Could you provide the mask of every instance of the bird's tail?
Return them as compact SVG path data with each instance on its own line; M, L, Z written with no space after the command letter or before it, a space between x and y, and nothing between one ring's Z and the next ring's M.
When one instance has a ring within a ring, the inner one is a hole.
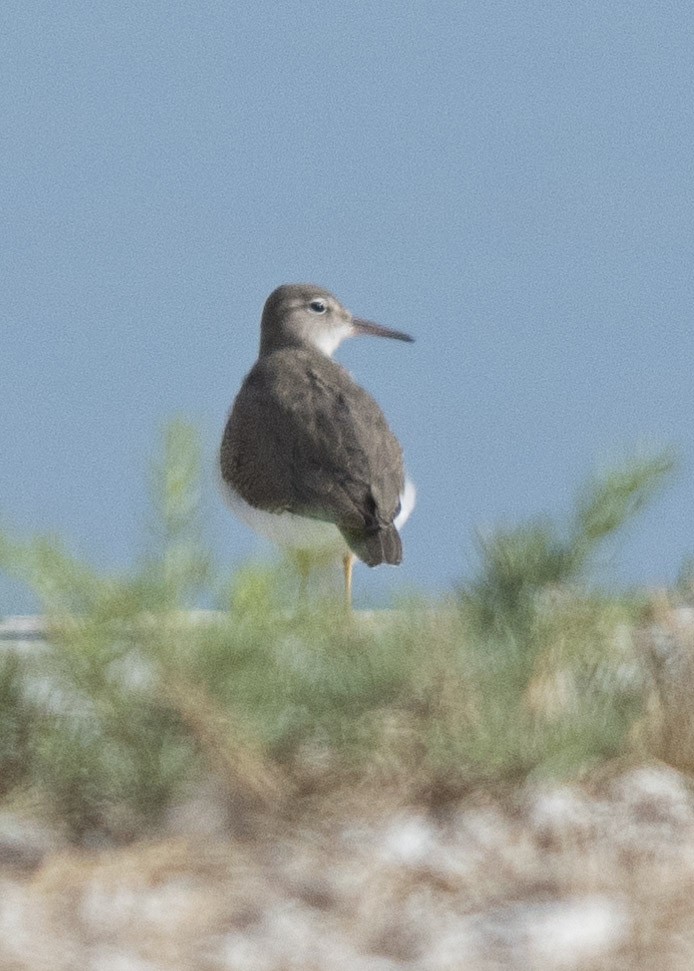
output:
M341 532L350 548L360 560L372 567L385 562L392 565L399 565L402 560L402 544L400 536L395 526L391 524L370 532L342 529Z

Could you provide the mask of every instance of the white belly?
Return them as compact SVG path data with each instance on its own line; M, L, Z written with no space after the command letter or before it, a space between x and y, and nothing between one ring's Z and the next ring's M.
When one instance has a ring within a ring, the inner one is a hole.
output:
M283 549L294 550L300 549L342 555L348 550L347 544L336 526L331 523L299 516L290 512L270 513L251 506L227 483L220 477L221 487L224 500L234 514L257 533ZM416 492L414 484L407 478L401 497L401 509L394 522L399 531L415 506Z

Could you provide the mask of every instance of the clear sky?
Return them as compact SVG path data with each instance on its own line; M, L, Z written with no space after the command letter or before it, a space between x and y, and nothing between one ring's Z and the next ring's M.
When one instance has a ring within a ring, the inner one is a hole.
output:
M357 597L409 586L443 592L473 568L473 530L568 508L574 489L591 469L642 444L674 444L683 458L678 479L615 552L613 574L625 582L672 582L685 555L694 552L692 419L694 184L694 8L689 0L483 0L264 2L165 0L4 0L0 14L0 74L2 78L0 302L0 520L16 532L57 531L72 550L104 568L123 568L142 551L146 538L148 469L164 422L176 413L193 419L203 435L210 479L227 409L257 353L259 311L267 294L281 282L310 281L331 288L353 312L414 334L415 345L363 339L343 345L337 356L380 401L401 441L420 497L404 535L406 561L401 570L357 571ZM209 535L222 563L234 563L264 547L218 504L209 486ZM18 586L0 585L0 613L32 606Z

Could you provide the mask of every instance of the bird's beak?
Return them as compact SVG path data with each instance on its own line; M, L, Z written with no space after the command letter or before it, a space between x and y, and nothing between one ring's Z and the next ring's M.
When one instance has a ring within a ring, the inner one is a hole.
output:
M407 342L413 342L414 338L402 332L384 327L373 322L362 318L352 317L352 324L353 332L355 335L364 334L395 339Z

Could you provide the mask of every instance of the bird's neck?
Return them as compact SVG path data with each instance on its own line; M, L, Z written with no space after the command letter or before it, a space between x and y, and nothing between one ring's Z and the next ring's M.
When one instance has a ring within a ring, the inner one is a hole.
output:
M316 334L315 339L307 340L291 335L266 335L261 333L260 350L260 357L282 350L294 350L307 352L331 359L336 349L342 341L343 337L337 334L328 333Z

